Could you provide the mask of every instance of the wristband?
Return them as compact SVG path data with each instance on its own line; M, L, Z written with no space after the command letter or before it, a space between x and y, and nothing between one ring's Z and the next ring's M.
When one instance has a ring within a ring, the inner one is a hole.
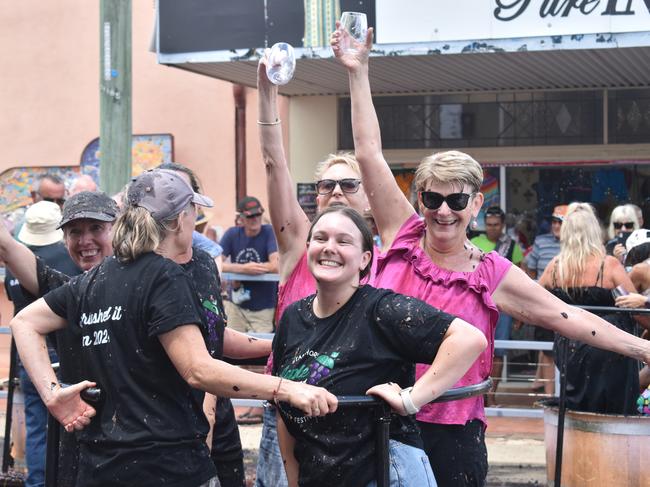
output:
M409 387L401 390L399 394L401 397L404 408L407 414L410 415L416 414L420 409L415 406L412 400L411 396L411 392L414 387Z
M281 121L279 118L272 122L266 122L258 120L257 123L259 125L266 126L277 125L281 123Z

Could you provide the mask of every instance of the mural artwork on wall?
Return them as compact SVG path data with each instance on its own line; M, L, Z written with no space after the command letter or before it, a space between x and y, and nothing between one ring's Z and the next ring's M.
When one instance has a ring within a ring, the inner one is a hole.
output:
M31 188L39 176L48 172L60 176L66 183L66 188L70 187L79 174L89 174L99 185L99 170L100 160L99 139L97 138L88 143L81 156L80 166L47 166L17 167L9 169L0 174L0 214L10 213L31 203ZM164 163L173 161L173 136L169 134L149 134L145 135L134 135L132 145L132 175L136 176L147 170Z

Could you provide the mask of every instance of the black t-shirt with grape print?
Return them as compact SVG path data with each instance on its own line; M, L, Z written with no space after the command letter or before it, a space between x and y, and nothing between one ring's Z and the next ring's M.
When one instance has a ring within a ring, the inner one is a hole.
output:
M414 298L366 285L359 288L347 303L331 316L321 319L313 314L313 295L292 304L284 312L273 343L274 375L323 387L335 395L362 395L372 386L387 382L395 382L406 388L414 383L415 363L430 363L434 358L453 317ZM307 417L287 404L280 403L279 412L289 431L296 440L294 454L300 466L299 481L300 486L364 486L375 477L374 417L366 408L340 408L336 413L320 418ZM393 415L390 430L391 438L413 446L421 446L414 418Z

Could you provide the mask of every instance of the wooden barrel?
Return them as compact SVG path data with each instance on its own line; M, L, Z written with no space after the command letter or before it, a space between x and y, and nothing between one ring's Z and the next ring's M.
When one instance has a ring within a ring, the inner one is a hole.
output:
M562 472L562 487L650 487L650 417L611 415L571 411L567 411L565 418ZM544 407L544 418L545 441L548 485L554 486L558 409L554 407Z

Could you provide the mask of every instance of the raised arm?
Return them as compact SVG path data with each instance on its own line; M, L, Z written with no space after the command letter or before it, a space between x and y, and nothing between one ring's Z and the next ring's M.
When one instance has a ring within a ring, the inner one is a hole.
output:
M207 351L201 333L196 325L183 325L159 336L160 341L177 370L190 386L218 396L241 398L254 398L283 401L288 403L309 415L320 416L335 411L337 406L337 398L324 389L262 374L253 373L210 357Z
M269 200L269 211L272 224L276 237L279 253L281 257L279 273L281 282L286 281L305 251L305 244L310 224L308 219L298 202L284 151L281 125L277 106L278 88L267 79L265 59L262 59L258 67L258 123L260 141L267 177L267 192Z
M39 292L36 265L36 257L29 248L14 239L8 231L2 222L0 222L0 260L4 260L6 266L23 287L34 296L38 296Z
M353 41L356 48L355 52L344 51L343 46L347 41L343 38L350 36L337 24L337 30L331 35L331 43L334 54L348 71L351 101L352 126L355 148L355 155L361 167L362 180L383 245L386 249L390 247L400 227L415 211L400 189L382 153L380 128L372 100L369 78L369 53L372 46L373 29L369 29L365 45Z
M584 342L590 345L634 358L646 362L650 361L650 343L627 333L595 315L565 303L526 276L519 268L512 266L493 294L493 298L499 309L517 319L553 330L566 337Z

